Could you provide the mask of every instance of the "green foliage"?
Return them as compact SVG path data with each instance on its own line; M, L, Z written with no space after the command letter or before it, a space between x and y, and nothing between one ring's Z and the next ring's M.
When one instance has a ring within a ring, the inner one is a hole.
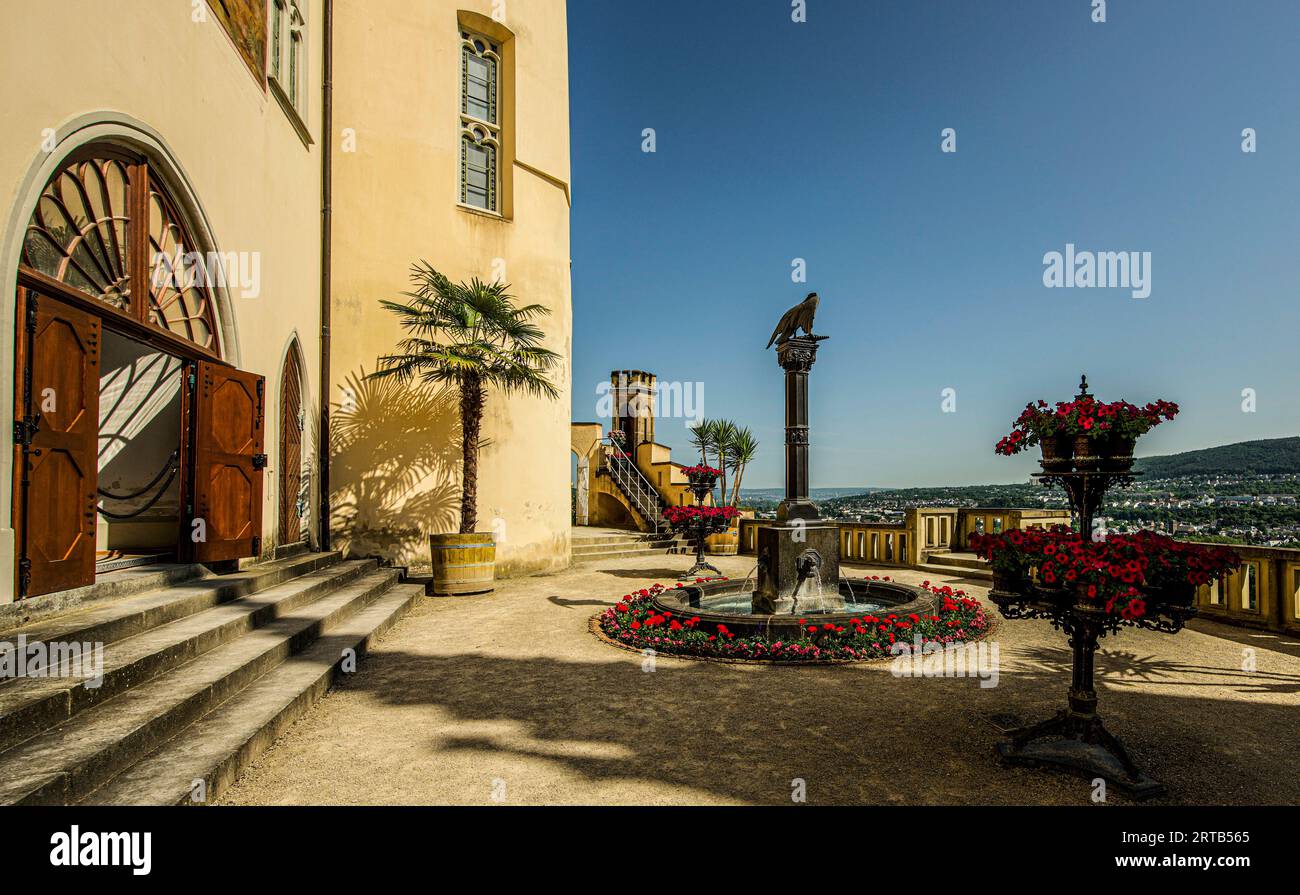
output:
M532 322L551 311L538 303L517 307L506 283L489 284L475 278L469 283L454 284L425 261L413 266L411 277L417 291L403 293L407 302L383 300L380 304L395 314L408 335L398 343L398 353L379 358L380 368L371 378L394 376L403 382L415 377L430 383L449 383L463 386L474 381L484 387L496 386L507 394L517 392L554 399L561 395L547 374L559 365L562 356L542 346L544 332Z
M1171 478L1182 476L1212 475L1300 474L1300 437L1276 439L1253 441L1164 456L1140 458L1135 465L1136 470L1142 472L1147 479Z

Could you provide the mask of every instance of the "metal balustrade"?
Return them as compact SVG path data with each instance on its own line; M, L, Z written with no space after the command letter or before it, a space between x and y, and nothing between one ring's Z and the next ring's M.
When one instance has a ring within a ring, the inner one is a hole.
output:
M640 514L653 526L656 533L660 532L666 525L663 515L665 504L661 496L636 465L618 444L604 439L606 467L612 479Z

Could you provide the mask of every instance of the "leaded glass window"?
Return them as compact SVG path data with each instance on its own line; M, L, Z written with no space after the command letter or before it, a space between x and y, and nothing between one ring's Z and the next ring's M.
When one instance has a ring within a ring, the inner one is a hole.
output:
M66 165L46 185L27 228L22 259L25 265L123 311L131 311L129 252L130 205L129 200L130 165L115 158L94 158Z
M499 46L484 36L462 31L461 142L460 202L465 205L493 212L498 212L498 171L501 140L499 102L499 86L501 63Z
M64 163L45 186L26 229L21 266L95 298L122 314L172 333L219 354L218 323L213 287L224 282L226 260L200 246L166 189L150 171L147 162L115 147L91 147ZM148 193L143 202L137 202L137 185Z
M496 210L496 147L482 142L469 135L462 137L462 203L485 210Z
M464 60L462 94L462 112L468 116L490 124L497 124L496 96L497 90L496 64L494 60L480 56L466 46L463 51Z

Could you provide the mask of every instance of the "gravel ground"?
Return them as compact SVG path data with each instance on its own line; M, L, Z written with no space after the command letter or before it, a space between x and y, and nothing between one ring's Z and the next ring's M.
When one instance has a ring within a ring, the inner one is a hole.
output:
M1056 771L998 767L993 755L998 715L1036 721L1064 706L1070 658L1064 635L1040 621L1001 622L991 639L1001 655L997 687L981 688L977 679L899 678L887 663L802 668L725 664L660 657L648 673L639 655L600 642L588 631L589 618L631 589L676 580L688 557L655 556L609 560L551 576L511 580L487 597L426 599L391 630L361 667L283 736L222 798L221 804L790 804L799 782L809 804L1090 804L1090 781ZM1152 776L1169 785L1169 796L1145 804L1298 804L1300 797L1295 748L1300 730L1300 642L1197 620L1177 637L1129 629L1105 640L1096 660L1101 714ZM741 578L753 567L752 557L715 558L725 573ZM984 598L979 582L936 577ZM895 579L919 584L927 575L899 570ZM1242 670L1245 650L1255 650L1255 671ZM1131 804L1112 787L1106 804Z

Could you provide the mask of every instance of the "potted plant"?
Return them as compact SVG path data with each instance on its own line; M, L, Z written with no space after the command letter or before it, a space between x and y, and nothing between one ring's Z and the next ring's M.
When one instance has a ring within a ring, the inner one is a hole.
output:
M1090 607L1119 622L1132 622L1191 609L1197 587L1206 584L1240 565L1240 558L1227 547L1183 543L1147 530L1133 535L1113 535L1102 541L1085 540L1079 533L1060 525L1031 538L1016 537L1023 534L1015 531L972 539L973 550L992 564L995 574L995 591L1008 597L1027 598L1058 605L1067 593L1072 604ZM1026 571L1037 582L1026 589ZM1004 586L998 587L1000 567Z
M694 575L704 569L718 571L703 561L707 539L712 534L726 529L733 519L739 518L740 512L737 508L726 506L712 506L700 504L695 506L677 505L668 507L663 515L675 532L692 536L696 541L696 563L687 575Z
M1026 532L1015 530L1007 533L1005 537L979 534L971 535L968 540L971 550L989 561L993 574L993 591L1011 594L1022 592L1029 584L1030 573L1029 552L1025 542Z
M1122 473L1130 471L1134 462L1133 453L1137 439L1154 427L1177 416L1179 409L1177 404L1160 400L1138 407L1124 400L1106 403L1084 393L1069 402L1058 402L1053 409L1043 399L1028 404L1017 419L1011 433L998 442L995 451L1008 457L1036 445L1041 448L1043 472L1048 473L1085 472L1100 471Z
M1042 468L1047 472L1065 472L1073 469L1074 443L1073 433L1066 431L1054 414L1050 412L1045 401L1039 400L1037 404L1029 403L1018 417L1010 434L999 441L995 448L996 453L1011 456L1035 446L1040 446Z
M560 364L561 356L543 346L544 332L533 322L551 312L540 304L517 306L508 285L474 280L456 285L427 263L422 261L412 268L411 279L416 291L404 293L405 301L382 301L382 305L395 314L407 335L399 344L397 353L379 358L379 369L368 378L393 377L402 382L416 380L452 387L458 391L462 429L462 485L459 533L429 535L433 569L432 593L443 595L481 594L495 589L495 542L492 532L479 532L477 510L478 459L484 410L490 391L555 399L561 394L548 375Z
M1091 476L1049 475L1043 482L1062 485L1079 520L1079 532L1061 525L1027 539L1015 531L974 540L976 553L1001 565L1001 579L988 595L1006 619L1045 619L1068 635L1073 657L1067 707L1049 720L1012 730L995 749L1002 763L1057 766L1115 782L1140 799L1163 793L1165 787L1144 773L1118 738L1106 730L1098 713L1093 663L1099 639L1127 627L1140 627L1172 634L1180 631L1195 613L1195 589L1239 566L1241 560L1226 548L1180 543L1151 532L1092 540L1092 524L1110 486L1129 477L1131 440L1178 413L1177 405L1161 401L1140 408L1121 402L1103 404L1088 394L1086 376L1074 401L1059 403L1053 412L1040 400L1018 418L1015 431L997 444L998 453L1013 454L1046 435L1075 435L1074 470L1087 472L1094 457L1098 468ZM1027 569L1029 582L1019 575Z
M706 495L712 491L718 479L722 474L722 470L703 464L699 464L691 467L683 467L681 471L686 475L693 488L699 487Z

